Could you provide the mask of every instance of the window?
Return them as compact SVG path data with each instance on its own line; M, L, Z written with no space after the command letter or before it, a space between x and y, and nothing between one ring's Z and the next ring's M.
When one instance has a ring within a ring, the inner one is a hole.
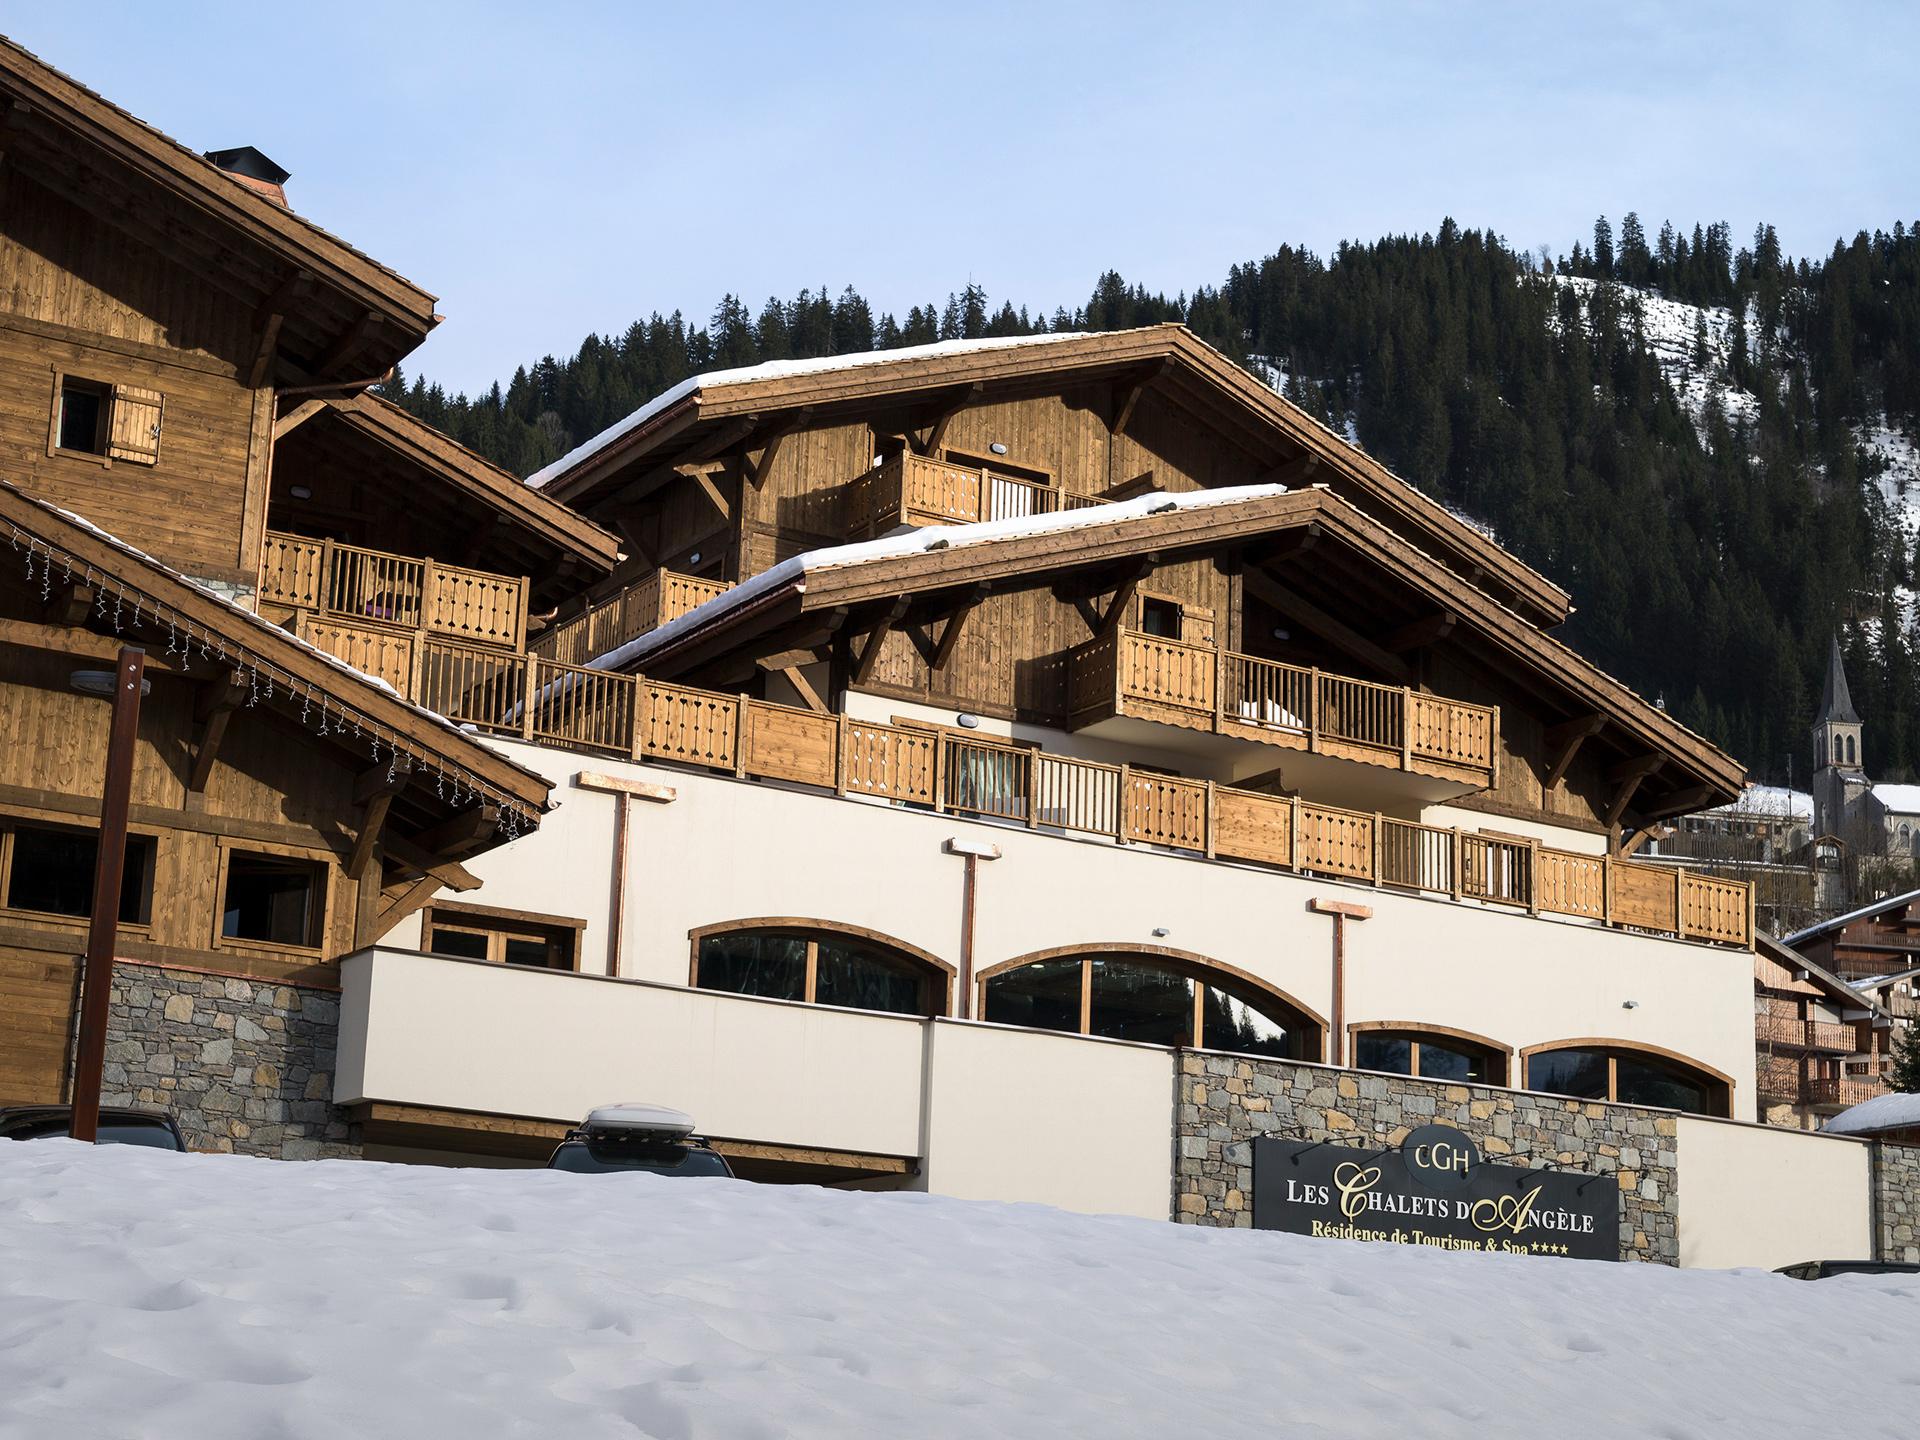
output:
M948 970L932 957L912 953L895 942L853 931L796 923L741 926L695 933L692 984L697 988L768 998L901 1014L926 1015L947 1013Z
M1850 735L1845 739L1847 762L1850 766L1857 763L1855 738Z
M97 832L75 828L10 822L0 833L0 873L5 880L4 895L7 908L84 919L90 917L98 849ZM122 924L141 925L149 923L156 842L153 836L128 834L118 918Z
M1354 1063L1356 1068L1461 1083L1506 1085L1508 1070L1507 1054L1502 1048L1471 1037L1412 1029L1385 1028L1356 1031L1353 1039Z
M1178 602L1164 598L1147 596L1140 600L1140 624L1142 633L1178 641L1181 637L1181 607Z
M233 849L227 852L220 933L223 938L299 948L321 948L325 911L325 868L319 861Z
M1206 962L1154 955L1088 953L1080 956L1041 959L997 969L983 976L982 1018L990 1022L1172 1046L1187 1045L1281 1058L1318 1059L1321 1053L1319 1024L1282 1000L1240 980L1217 974Z
M1674 1109L1688 1113L1727 1116L1730 1109L1730 1087L1724 1079L1675 1059L1623 1046L1579 1046L1534 1052L1526 1058L1526 1086L1531 1090L1593 1100Z
M571 971L578 968L579 937L584 921L475 906L439 905L429 907L423 916L422 949L431 954L543 969Z
M115 385L81 377L56 373L48 452L96 456L104 461L121 460L150 465L157 462L164 400L160 391L127 385Z
M1836 734L1833 740L1833 763L1842 764L1845 758L1842 738Z

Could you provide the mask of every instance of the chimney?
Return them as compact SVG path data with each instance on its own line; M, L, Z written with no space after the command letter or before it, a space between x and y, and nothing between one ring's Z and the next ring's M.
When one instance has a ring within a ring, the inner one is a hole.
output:
M284 208L289 208L284 189L284 183L290 174L255 147L244 146L236 148L206 152L205 158L237 181L262 194Z

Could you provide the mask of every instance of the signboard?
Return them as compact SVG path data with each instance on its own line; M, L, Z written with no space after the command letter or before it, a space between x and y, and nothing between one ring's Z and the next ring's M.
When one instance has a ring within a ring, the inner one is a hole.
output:
M1439 1248L1619 1260L1619 1192L1612 1177L1553 1169L1484 1164L1472 1139L1452 1126L1430 1125L1413 1130L1397 1149L1364 1149L1268 1137L1253 1140L1253 1226L1315 1236L1435 1246Z

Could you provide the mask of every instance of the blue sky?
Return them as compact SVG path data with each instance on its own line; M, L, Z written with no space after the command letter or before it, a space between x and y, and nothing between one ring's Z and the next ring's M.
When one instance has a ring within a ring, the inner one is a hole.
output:
M1444 215L1563 253L1598 215L1730 221L1742 241L1766 218L1792 253L1823 253L1837 237L1920 215L1920 169L1909 66L1920 51L1920 5L1738 4L1141 5L1117 3L751 5L395 4L330 8L174 3L4 6L0 31L198 150L254 143L290 170L294 206L439 295L448 321L408 365L468 389L659 308L704 318L726 290L757 309L769 294L855 283L877 307L899 312L977 279L991 295L1042 309L1082 303L1103 268L1170 292L1221 280L1228 266L1291 242L1325 251L1342 239L1433 229Z

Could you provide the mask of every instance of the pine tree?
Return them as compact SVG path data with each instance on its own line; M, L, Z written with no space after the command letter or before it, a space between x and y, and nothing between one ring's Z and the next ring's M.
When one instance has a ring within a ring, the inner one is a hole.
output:
M1892 1066L1888 1081L1894 1090L1906 1093L1920 1092L1920 1023L1909 1022L1902 1026L1895 1040L1892 1052Z

